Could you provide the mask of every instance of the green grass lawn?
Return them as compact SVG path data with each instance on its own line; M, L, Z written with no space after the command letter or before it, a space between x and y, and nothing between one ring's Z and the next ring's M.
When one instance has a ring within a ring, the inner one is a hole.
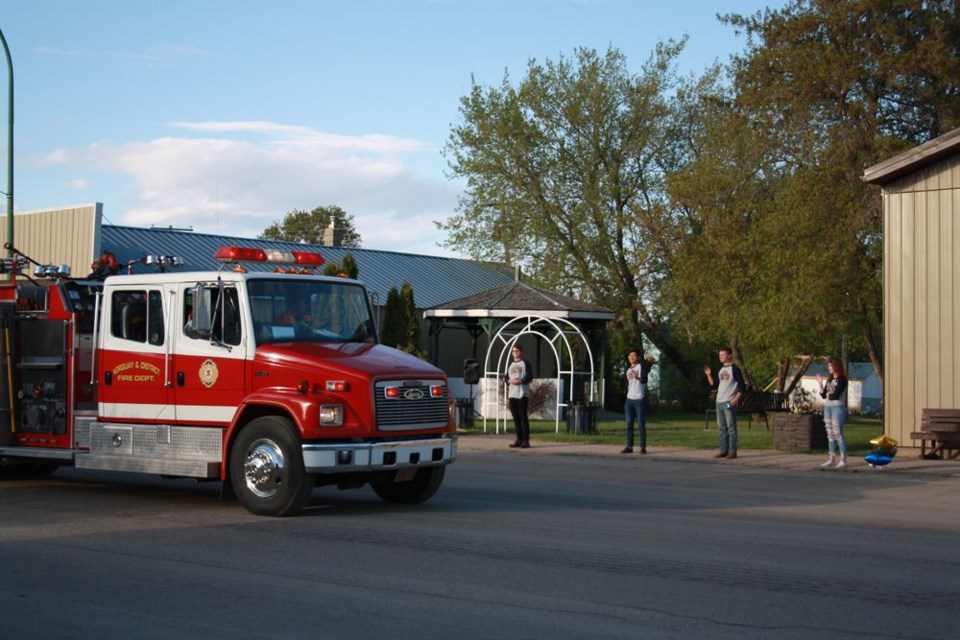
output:
M706 429L704 414L659 413L647 419L647 446L673 446L703 449L709 449L718 447L716 422L712 419ZM567 432L566 422L561 420L559 433L555 433L555 422L531 421L531 434L535 439L552 441L615 444L620 445L625 444L625 424L622 417L612 413L604 413L598 421L596 434L571 434ZM880 419L857 416L850 416L846 422L845 432L849 455L863 455L875 449L868 440L882 436L883 430ZM773 449L772 434L763 421L754 420L751 426L747 417L740 415L738 419L738 448L743 449ZM466 430L466 434L483 433L483 421L478 417L473 427ZM487 433L494 431L494 420L488 420ZM513 432L512 421L507 420L508 432Z

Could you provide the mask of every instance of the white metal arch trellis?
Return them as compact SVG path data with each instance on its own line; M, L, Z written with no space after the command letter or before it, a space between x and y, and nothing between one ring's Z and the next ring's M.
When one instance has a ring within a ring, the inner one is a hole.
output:
M484 361L484 377L483 408L484 429L486 433L488 416L493 413L495 417L495 431L499 434L501 425L506 432L507 412L505 408L506 390L499 382L501 374L506 370L513 344L523 335L535 335L543 339L553 351L557 369L555 401L555 428L558 433L561 408L569 406L574 397L574 375L589 375L589 400L594 401L594 388L595 366L590 344L578 326L564 318L550 318L534 315L514 317L508 322L491 338ZM586 349L589 371L578 371L574 369L574 358L568 334L574 334ZM561 385L565 375L567 377L566 402L561 402ZM552 331L552 337L537 327L542 324L547 325ZM491 368L491 356L499 345L495 364ZM561 355L566 355L566 361L570 363L568 370L563 368ZM563 354L558 349L558 345L563 348ZM494 393L489 392L492 386Z

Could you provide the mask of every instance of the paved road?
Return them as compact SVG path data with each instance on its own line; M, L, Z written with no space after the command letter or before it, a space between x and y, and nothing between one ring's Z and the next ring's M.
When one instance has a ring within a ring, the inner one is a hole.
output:
M217 501L217 486L64 470L44 480L0 481L0 638L689 638L833 638L842 637L953 638L958 633L960 498L956 478L872 473L821 473L666 459L588 455L551 455L466 446L437 497L417 508L383 505L368 489L344 492L319 489L302 517L279 519L252 517L235 503Z

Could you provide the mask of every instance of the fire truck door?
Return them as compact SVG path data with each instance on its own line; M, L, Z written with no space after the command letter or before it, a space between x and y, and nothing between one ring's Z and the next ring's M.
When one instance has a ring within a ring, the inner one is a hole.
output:
M168 343L162 291L159 287L134 287L113 289L105 298L98 372L100 381L99 412L102 418L125 422L168 422L174 418L171 402L171 393L165 379Z
M184 287L178 293L178 325L174 329L173 386L177 421L182 424L229 425L245 396L245 371L247 338L244 334L244 318L236 287L226 286L221 289L213 289L210 305L212 330L203 336L194 329L193 317L195 292L192 287Z

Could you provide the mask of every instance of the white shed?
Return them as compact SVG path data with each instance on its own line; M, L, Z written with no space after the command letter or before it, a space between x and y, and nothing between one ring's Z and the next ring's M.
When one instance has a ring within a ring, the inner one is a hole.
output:
M883 392L882 385L871 363L867 362L848 363L848 382L847 401L848 413L859 414L873 415L881 413ZM814 396L814 409L822 412L823 402L819 394L819 388L816 377L818 374L824 377L828 376L825 362L816 362L810 365L798 386Z

